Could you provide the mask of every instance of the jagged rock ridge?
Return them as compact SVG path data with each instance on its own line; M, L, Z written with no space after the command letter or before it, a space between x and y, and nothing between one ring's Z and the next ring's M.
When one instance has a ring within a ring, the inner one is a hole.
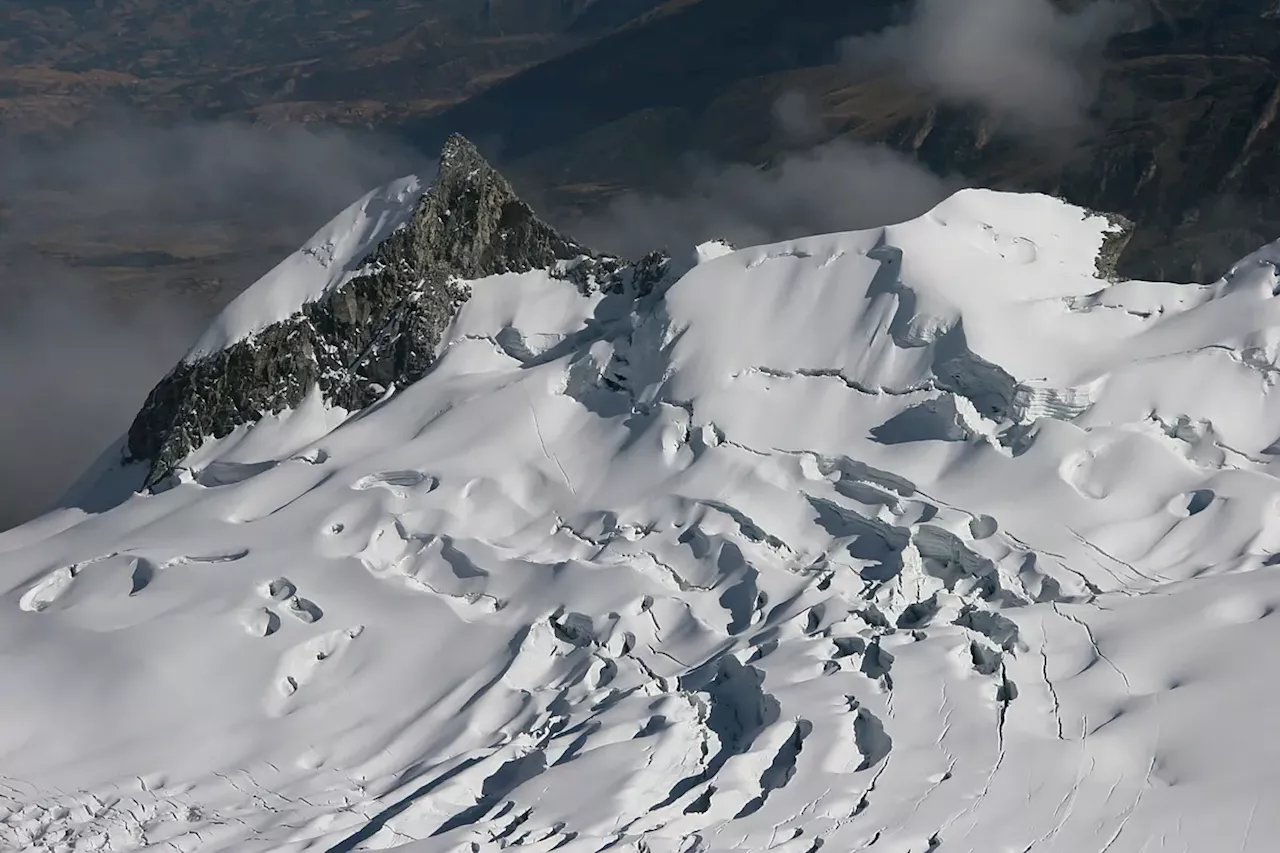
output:
M209 437L221 438L239 426L298 405L312 388L318 388L327 402L353 412L365 408L390 390L416 381L431 369L443 333L470 292L467 282L491 275L545 269L575 281L581 289L621 287L630 267L615 258L597 256L543 222L465 138L455 135L445 142L436 179L422 196L412 219L375 248L354 278L301 306L294 315L224 349L180 363L152 391L128 432L127 459L149 463L145 487L157 485ZM657 266L652 258L634 269L650 276Z

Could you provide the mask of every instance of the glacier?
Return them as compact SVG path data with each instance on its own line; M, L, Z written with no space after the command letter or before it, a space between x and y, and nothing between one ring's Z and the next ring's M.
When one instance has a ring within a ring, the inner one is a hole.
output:
M168 480L150 489L115 447L53 513L0 535L0 849L29 851L693 851L1042 853L1272 850L1279 830L1280 743L1271 733L1280 685L1280 403L1280 244L1262 248L1210 286L1113 280L1102 259L1124 225L1050 197L965 189L915 221L758 247L683 246L649 286L586 287L562 268L513 271L471 279L423 377L350 410L310 388L301 401L200 439ZM236 301L185 359L213 358L349 281L375 247L405 225L432 180L411 176L369 195Z

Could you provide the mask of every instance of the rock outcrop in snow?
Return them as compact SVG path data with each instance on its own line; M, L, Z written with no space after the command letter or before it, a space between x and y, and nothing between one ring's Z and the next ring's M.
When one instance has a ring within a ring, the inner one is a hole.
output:
M405 179L363 199L336 220L348 228L367 227L363 240L327 227L301 251L239 297L185 359L154 389L128 433L129 458L149 464L145 485L155 485L208 439L224 437L235 428L299 405L311 388L318 388L327 404L355 413L392 390L413 383L431 369L442 335L469 294L468 281L494 275L540 269L571 278L584 288L622 286L626 266L616 259L597 257L538 218L466 139L454 135L442 148L437 175L425 193L415 194L416 179ZM649 258L645 268L658 266L658 259ZM273 313L285 315L264 325Z

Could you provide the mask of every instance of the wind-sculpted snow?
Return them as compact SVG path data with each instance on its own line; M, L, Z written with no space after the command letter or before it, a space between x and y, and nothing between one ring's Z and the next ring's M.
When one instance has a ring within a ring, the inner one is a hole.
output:
M1280 637L1280 480L1272 461L1280 444L1278 248L1263 250L1211 287L1105 280L1096 261L1117 227L1049 198L966 191L912 224L734 251L719 243L675 260L652 292L606 294L534 270L475 280L425 377L350 417L316 397L209 443L184 462L181 482L94 515L72 507L1 536L0 848L20 850L329 851L820 851L1081 853L1270 851L1280 830L1280 742L1272 736Z

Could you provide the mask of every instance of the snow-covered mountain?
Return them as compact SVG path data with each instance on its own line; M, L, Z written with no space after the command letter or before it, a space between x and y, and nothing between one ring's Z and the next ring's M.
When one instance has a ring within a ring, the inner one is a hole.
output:
M452 139L432 180L408 178L365 197L233 304L153 393L131 430L54 513L0 536L0 849L58 851L536 850L1040 853L1271 850L1280 828L1280 749L1271 717L1280 682L1280 515L1280 299L1280 244L1241 260L1223 280L1207 286L1112 280L1109 269L1128 224L1045 197L966 190L913 222L741 250L715 242L634 263L596 256L543 224L463 139Z

